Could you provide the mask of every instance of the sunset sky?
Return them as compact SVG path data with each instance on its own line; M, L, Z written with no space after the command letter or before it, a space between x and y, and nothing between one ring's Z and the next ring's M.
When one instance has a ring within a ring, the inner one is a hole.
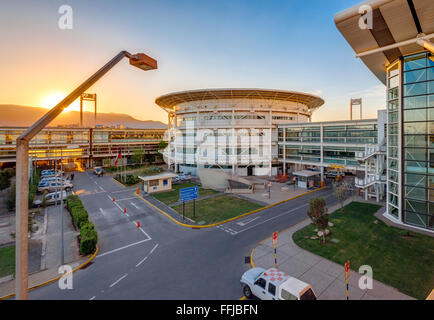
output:
M237 0L201 1L169 0L94 0L90 1L74 0L0 0L0 32L1 36L0 67L0 103L50 108L120 51L143 52L158 60L159 70L146 72L130 67L126 58L87 92L97 93L100 112L127 113L140 120L156 120L167 122L167 114L154 103L156 97L170 92L206 88L262 88L301 91L317 94L327 102L314 114L313 121L340 120L349 119L349 99L362 97L364 101L364 118L376 118L376 110L385 108L384 87L354 54L352 50L334 26L334 14L355 4L361 0L313 0L309 1ZM73 10L73 30L61 30L58 26L59 6L69 4ZM77 103L68 109L78 109Z

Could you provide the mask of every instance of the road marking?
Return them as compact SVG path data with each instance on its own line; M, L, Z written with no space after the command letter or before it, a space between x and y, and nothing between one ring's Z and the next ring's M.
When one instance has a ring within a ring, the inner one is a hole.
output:
M89 300L93 300L97 297L95 296L94 296L89 299Z
M243 232L258 226L267 222L275 219L284 215L288 214L292 212L300 209L304 207L309 206L309 203L303 205L288 211L276 216L274 216L270 218L260 222L255 225L248 227L239 231L236 231L236 234ZM323 197L326 198L333 196L333 194L330 195Z
M99 208L100 211L104 216L105 214L102 208Z
M105 192L105 188L104 190L100 185L99 188L104 192Z
M110 251L97 255L96 258L104 256L112 253L117 252L124 249L129 248L129 247L137 245L148 241L152 239L149 236L149 238L133 243L130 244L116 249L114 249Z
M117 284L118 283L128 275L129 274L126 274L120 278L109 286L110 288Z
M140 209L137 205L132 202L129 203L137 209L140 210ZM134 199L136 199L135 197Z
M148 238L150 241L151 238L140 226L139 230L143 232Z
M139 262L136 266L136 267L140 266L143 262L147 260L147 259L154 251L158 246L158 244L156 244L147 256Z
M116 201L122 201L136 199L138 198L134 197L130 197L130 198L116 199Z
M260 217L259 215L258 217L257 217L250 219L245 220L240 222L235 223L240 226L244 226L252 222Z

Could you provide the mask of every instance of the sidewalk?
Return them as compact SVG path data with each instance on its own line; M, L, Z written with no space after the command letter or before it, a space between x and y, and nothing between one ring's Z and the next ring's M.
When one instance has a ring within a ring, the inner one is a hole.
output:
M49 269L43 271L32 274L30 274L28 279L29 287L30 288L44 284L62 275L58 273L58 268L57 267ZM14 279L0 284L0 298L13 294L15 291L15 280ZM83 257L78 261L69 264L73 270L74 269L86 262L89 258L88 255L87 257Z
M311 220L307 219L300 223L280 233L277 247L278 259L278 269L310 284L317 295L319 300L346 300L346 288L344 267L333 262L302 249L295 244L292 239L292 234L310 224ZM351 269L349 280L349 299L354 300L414 300L414 298L401 293L394 288L373 279L373 290L368 289L362 290L358 287L359 278L362 276L357 272ZM252 256L252 261L256 267L260 267L266 269L274 267L274 249L271 237L258 245L254 250ZM332 212L341 206L338 205L330 208L328 212Z

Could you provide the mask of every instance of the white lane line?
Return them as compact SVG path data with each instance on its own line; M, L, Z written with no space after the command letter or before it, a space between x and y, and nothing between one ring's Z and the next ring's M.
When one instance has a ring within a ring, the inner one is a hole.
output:
M300 209L304 207L309 206L309 203L303 205L293 209L285 212L281 214L270 218L260 222L257 224L246 228L239 231L236 231L236 234L238 234L263 224L267 222L275 219L284 215L286 215L292 212ZM326 198L333 196L334 195L329 195L327 196L323 197Z
M95 296L94 296L89 299L89 300L93 300L97 297Z
M138 198L134 197L130 197L130 198L116 199L116 201L122 201L136 199Z
M105 214L102 208L99 208L99 209L101 213L101 214L105 215Z
M240 226L244 226L252 222L260 217L259 215L258 217L256 217L252 219L247 219L243 221L239 222L235 223Z
M141 227L139 228L140 230L141 231L149 238L147 239L151 239L151 238Z
M118 283L128 275L129 274L126 274L120 278L109 286L110 288L117 284Z
M147 256L139 262L136 266L136 267L140 266L143 262L147 260L147 259L155 250L158 246L158 244L156 244Z
M95 180L94 182L98 187L98 184Z
M129 203L137 209L140 210L140 209L137 205L132 202Z
M156 244L152 250L151 249L150 254L152 254L158 246L158 244Z
M100 185L99 188L104 192L105 192L105 188L104 190Z
M148 241L152 239L149 236L149 238L133 243L130 244L116 249L114 249L110 251L97 255L96 258L104 256L112 253L117 252L124 249L129 248L129 247L137 245Z

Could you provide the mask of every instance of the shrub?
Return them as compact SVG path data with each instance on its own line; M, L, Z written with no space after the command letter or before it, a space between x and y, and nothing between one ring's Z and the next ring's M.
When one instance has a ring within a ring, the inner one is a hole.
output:
M96 230L89 228L83 228L83 230L80 230L80 254L84 255L93 253L95 251L98 239L97 233Z
M69 195L66 200L67 207L71 215L75 225L80 229L80 254L84 255L93 253L95 251L98 239L98 235L92 222L89 221L88 213L85 209L80 199L77 195Z
M88 222L89 220L87 211L82 207L79 206L75 206L71 208L71 213L74 223L77 227L77 228L81 229L81 226Z

